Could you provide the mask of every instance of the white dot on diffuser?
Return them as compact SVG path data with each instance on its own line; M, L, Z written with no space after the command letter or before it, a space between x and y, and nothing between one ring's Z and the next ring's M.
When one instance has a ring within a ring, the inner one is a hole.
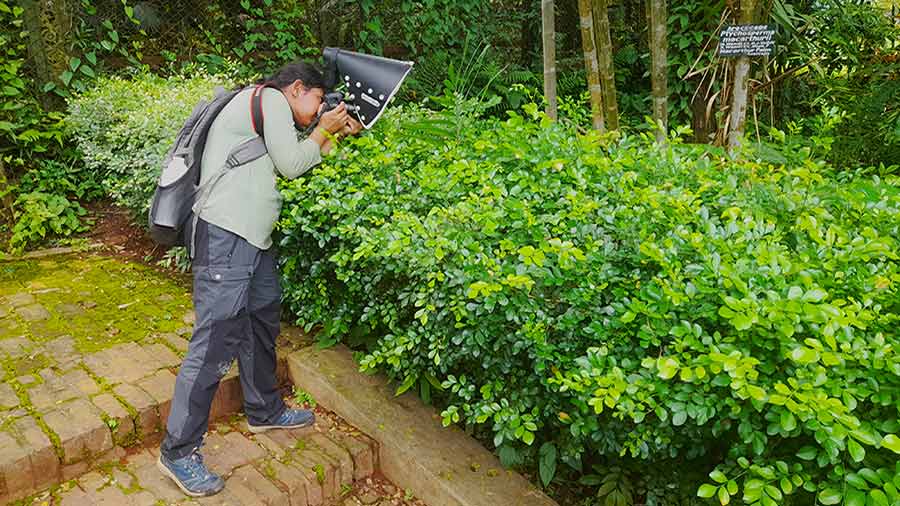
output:
M350 81L350 77L349 75L345 75L345 81Z
M368 94L372 94L373 93L373 89L372 88L368 88Z
M356 87L359 88L361 87L361 83L360 82L356 82Z
M385 98L383 94L381 95L379 95L379 100L384 100L384 98Z
M365 121L366 119L367 118L363 115L360 116L361 120Z

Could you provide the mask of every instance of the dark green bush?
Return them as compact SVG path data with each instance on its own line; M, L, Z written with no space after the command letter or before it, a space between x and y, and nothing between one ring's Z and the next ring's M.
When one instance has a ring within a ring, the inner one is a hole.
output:
M673 143L661 152L646 137L579 135L564 125L547 123L535 110L500 121L406 107L387 116L373 133L352 141L308 176L283 185L285 203L280 224L286 304L302 324L317 329L324 345L343 340L355 347L363 370L382 369L399 383L398 392L411 389L441 406L445 423L463 423L494 444L504 462L531 465L543 480L571 484L577 477L599 497L678 505L685 493L747 504L865 504L891 504L899 501L900 357L898 353L900 198L897 179L834 178L830 169L803 150L785 153L786 164L733 161L716 149Z

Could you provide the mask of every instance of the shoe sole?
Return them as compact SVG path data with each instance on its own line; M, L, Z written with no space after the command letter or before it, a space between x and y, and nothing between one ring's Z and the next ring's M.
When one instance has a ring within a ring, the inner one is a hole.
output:
M311 421L299 424L293 425L275 425L253 426L248 423L248 427L250 432L256 434L264 432L269 430L276 429L292 429L303 428L311 426L315 424L315 419L311 420Z
M160 456L157 460L157 467L164 475L169 477L179 488L182 492L191 497L205 497L214 495L221 491L221 489L210 493L205 493L193 492L184 487L171 471L163 464Z

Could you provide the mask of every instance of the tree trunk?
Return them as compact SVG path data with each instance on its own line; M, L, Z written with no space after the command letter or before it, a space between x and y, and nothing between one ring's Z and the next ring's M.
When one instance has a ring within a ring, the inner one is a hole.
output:
M657 142L662 145L666 143L668 130L667 115L667 12L665 0L649 0L649 6L650 28L649 32L651 60L652 99L653 119L657 126L656 135Z
M610 34L610 27L608 13L608 0L594 0L593 9L596 42L595 46L598 50L598 60L603 92L603 103L605 110L605 119L609 130L618 130L618 115L614 68L613 63L613 51Z
M709 87L705 79L701 79L696 90L691 102L692 120L692 127L695 143L711 143L715 128L711 133L710 120L707 116L707 111L709 96Z
M557 120L557 114L556 68L555 33L555 21L554 0L542 0L541 4L542 12L543 65L544 73L544 92L547 102L546 114L552 119Z
M745 130L748 94L748 85L750 66L750 56L741 56L736 60L734 72L734 85L730 112L731 118L729 132L728 148L730 153L734 153L740 146L741 139ZM749 24L753 22L756 0L740 0L740 24Z
M595 38L594 33L591 0L579 0L578 4L580 17L581 35L588 84L590 95L593 128L602 132L606 131L603 109L602 87L600 83L597 56L594 45Z
M40 15L44 5L33 0L18 0L19 5L23 10L24 29L27 33L28 39L27 49L28 59L31 64L38 86L41 87L46 83L55 81L55 76L51 65L48 59L48 49L43 38ZM42 92L37 94L42 105L46 109L52 109L60 103L55 102L51 95Z

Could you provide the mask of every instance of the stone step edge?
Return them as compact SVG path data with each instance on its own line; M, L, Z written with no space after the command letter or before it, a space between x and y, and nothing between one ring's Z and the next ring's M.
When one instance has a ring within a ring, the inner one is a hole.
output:
M15 255L0 251L0 263L7 262L11 262L36 259L52 256L57 256L75 253L79 253L89 251L96 251L104 248L104 243L93 242L82 245L74 246L58 247L48 248L30 251L19 255Z
M322 506L338 499L357 482L374 476L377 443L361 433L352 434L333 429L326 419L315 426L303 429L270 431L262 434L249 434L245 421L240 423L238 429L223 434L215 430L210 433L203 450L208 465L226 479L226 489L216 496L217 504L269 505ZM107 476L117 469L138 480L139 486L129 485L127 493L147 504L154 502L187 499L156 467L159 449L154 445L130 454L111 468L104 468ZM124 501L126 496L111 499L102 489L107 485L98 469L77 478L77 484L66 487L63 493L69 496L63 503L84 504L106 504L110 501ZM147 495L154 496L147 502Z
M495 506L499 504L514 504L518 506L558 506L555 502L518 473L503 468L496 457L458 427L442 428L440 415L410 392L397 397L382 374L362 374L348 347L340 345L325 349L310 345L288 356L290 378L295 386L309 393L321 405L378 442L378 471L400 488L407 489L431 506Z
M50 416L87 419L83 430L76 430L64 438L55 433L53 442L42 427L26 427L21 430L21 441L0 441L8 446L15 444L19 447L0 450L0 504L18 500L57 484L74 479L102 465L117 461L126 455L128 449L138 445L158 442L161 438L169 412L173 388L168 388L168 394L150 393L132 384L124 383L112 387L115 396L126 401L131 409L127 411L117 404L118 416L99 406L95 395L93 403L82 397L59 404ZM236 366L221 381L210 410L210 422L221 420L242 410L242 392ZM279 351L278 376L280 386L290 386L286 368L287 349Z
M289 500L292 505L319 506L338 499L357 482L373 477L377 468L378 445L376 441L363 434L353 435L336 432L323 432L310 428L289 432L296 440L288 449L276 439L281 431L273 431L256 435L256 442L273 454L281 454L275 457L253 462L257 470L288 495L285 499L285 505ZM305 488L305 504L302 498L301 488Z

